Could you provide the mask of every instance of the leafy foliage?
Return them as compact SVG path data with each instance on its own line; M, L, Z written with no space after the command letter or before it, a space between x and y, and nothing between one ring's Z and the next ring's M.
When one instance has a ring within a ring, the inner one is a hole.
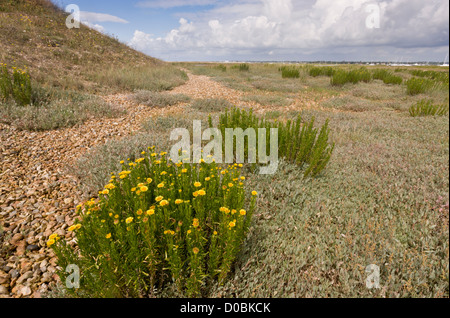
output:
M143 157L127 164L122 160L122 170L117 176L113 175L110 181L99 194L99 200L92 199L77 208L81 218L68 229L76 232L78 250L74 249L63 240L59 240L57 235L52 235L47 244L53 248L63 269L70 264L77 264L81 270L80 290L73 291L79 296L94 297L132 297L155 296L155 291L174 285L180 294L192 297L201 296L208 281L217 280L221 283L225 281L247 232L256 201L256 192L252 192L250 201L248 200L244 184L244 179L237 164L221 169L214 162L209 164L202 161L198 164L175 163L166 158L166 153L143 153ZM59 274L63 281L67 275L63 270Z

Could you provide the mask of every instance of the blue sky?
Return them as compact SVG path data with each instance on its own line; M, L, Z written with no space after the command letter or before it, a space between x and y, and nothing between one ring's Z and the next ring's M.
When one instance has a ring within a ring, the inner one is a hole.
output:
M80 7L82 22L104 33L117 36L121 41L147 54L168 61L214 61L291 60L308 61L323 60L346 61L390 61L397 62L430 61L443 62L449 51L449 0L239 0L138 0L132 1L108 0L52 0L62 8L71 3Z

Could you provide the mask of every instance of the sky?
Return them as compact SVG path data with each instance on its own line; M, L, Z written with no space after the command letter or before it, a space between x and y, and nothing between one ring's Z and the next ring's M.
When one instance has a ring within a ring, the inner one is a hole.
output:
M443 0L253 0L102 0L51 0L62 8L72 3L79 7L81 21L96 30L116 37L122 42L151 56L167 61L368 61L412 62L423 61L448 63L449 41L449 0Z

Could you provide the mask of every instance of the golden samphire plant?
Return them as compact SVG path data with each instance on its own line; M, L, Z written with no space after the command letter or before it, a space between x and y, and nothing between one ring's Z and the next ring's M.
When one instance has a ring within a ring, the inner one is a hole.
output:
M245 186L245 177L241 175L241 165L236 164L221 168L214 162L208 163L202 160L197 164L175 163L168 159L166 153L152 153L153 147L147 152L142 152L142 157L134 161L122 162L123 170L117 175L113 174L110 181L99 194L99 199L92 199L77 207L80 218L68 229L75 232L77 244L75 248L54 234L47 244L53 248L59 260L60 276L63 283L68 275L64 269L72 263L80 268L80 288L67 290L81 297L142 297L157 296L158 292L173 284L180 294L195 297L201 296L206 285L217 280L222 284L229 272L249 227L257 196L256 192L247 193Z

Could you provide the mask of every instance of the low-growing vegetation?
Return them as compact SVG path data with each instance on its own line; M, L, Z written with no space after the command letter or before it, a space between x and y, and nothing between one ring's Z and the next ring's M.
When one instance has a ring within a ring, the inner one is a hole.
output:
M218 98L211 98L207 99L197 99L192 102L191 107L194 109L198 111L207 113L220 112L232 107L231 103L224 99Z
M33 104L24 106L13 101L5 102L0 106L1 122L9 124L23 130L40 131L71 127L95 118L112 118L122 116L127 112L123 109L106 102L98 96L70 91L63 91L56 89L40 87L34 90L31 99Z
M144 90L139 90L130 95L130 99L139 104L140 104L152 107L162 107L171 106L175 105L179 103L186 103L190 101L190 97L182 94L173 94L157 92Z

